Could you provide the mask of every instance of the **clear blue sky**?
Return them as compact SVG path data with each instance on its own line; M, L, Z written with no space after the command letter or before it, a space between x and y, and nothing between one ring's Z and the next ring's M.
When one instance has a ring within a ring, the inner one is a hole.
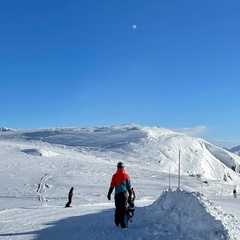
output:
M9 0L0 2L0 93L1 107L0 126L28 129L30 128L100 126L128 123L179 129L183 128L200 129L201 137L211 140L240 141L239 119L240 115L240 6L239 0L133 0L62 0L41 0L37 1L27 0ZM138 27L133 30L133 24Z

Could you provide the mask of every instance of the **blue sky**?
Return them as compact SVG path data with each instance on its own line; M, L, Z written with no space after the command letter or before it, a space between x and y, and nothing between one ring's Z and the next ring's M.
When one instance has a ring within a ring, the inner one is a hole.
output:
M0 126L25 129L51 127L101 126L128 123L169 128L187 131L211 141L240 141L239 119L240 115L239 107L240 97L239 89L240 83L240 4L239 0L187 0L117 0L99 0L63 1L52 0L30 1L9 0L0 2L0 69L1 109ZM138 27L133 30L133 24Z

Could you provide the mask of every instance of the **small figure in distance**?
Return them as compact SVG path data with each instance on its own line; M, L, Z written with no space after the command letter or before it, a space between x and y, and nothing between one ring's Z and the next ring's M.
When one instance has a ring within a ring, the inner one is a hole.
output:
M72 207L70 205L72 201L73 192L74 188L72 186L71 188L68 195L68 201L65 206L66 207Z
M238 197L237 196L237 192L235 188L233 191L234 198Z

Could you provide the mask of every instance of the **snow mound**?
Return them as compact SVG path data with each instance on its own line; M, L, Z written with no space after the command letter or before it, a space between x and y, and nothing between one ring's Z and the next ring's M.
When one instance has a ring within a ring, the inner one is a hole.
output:
M36 156L51 157L53 157L59 155L59 154L48 150L40 149L42 150L38 149L23 149L22 152L24 152L24 153Z
M170 189L163 192L159 199L155 201L152 205L148 207L148 214L152 217L153 223L153 229L148 230L153 233L156 239L162 239L169 240L176 239L193 240L208 239L212 240L223 239L228 239L235 240L239 239L240 229L240 222L232 215L224 213L219 206L210 201L203 195L197 192L190 192L183 190L172 190Z

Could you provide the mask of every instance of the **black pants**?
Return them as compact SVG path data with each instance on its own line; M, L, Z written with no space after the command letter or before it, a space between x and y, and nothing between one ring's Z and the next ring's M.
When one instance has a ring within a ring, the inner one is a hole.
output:
M70 207L71 202L72 200L72 196L69 196L68 199L68 201L66 205L64 206L66 207Z
M125 228L127 227L125 222L124 219L125 211L126 211L128 195L127 192L123 192L115 195L115 208L116 206L115 213L115 222L116 226L120 226L119 225L123 228Z

